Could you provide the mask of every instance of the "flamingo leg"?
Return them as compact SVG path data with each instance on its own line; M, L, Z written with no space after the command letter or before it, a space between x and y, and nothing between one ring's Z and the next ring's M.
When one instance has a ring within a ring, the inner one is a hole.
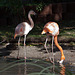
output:
M54 36L54 41L56 46L57 46L61 53L61 61L58 63L62 64L65 59L65 58L62 47L58 44L57 40L57 36Z
M20 36L18 42L18 48L20 46ZM19 60L19 49L18 49L18 53L17 57Z
M54 57L53 50L53 46L54 36L52 36L52 49L53 61L53 65L54 63Z
M26 44L25 45L26 42L26 35L24 35L24 47Z
M25 55L24 59L25 59L25 70L24 74L26 75L27 68L26 67L27 67L26 62L26 48L25 50L26 43L25 45L26 41L26 35L24 35L24 45Z
M49 53L47 49L47 46L48 36L47 34L46 40L44 46L46 50L47 53Z
M20 35L18 42L18 46L20 46L20 40L21 36Z
M25 47L26 43L25 45L26 39L26 35L24 35L24 47L25 53L25 57L24 58L26 63L26 51Z

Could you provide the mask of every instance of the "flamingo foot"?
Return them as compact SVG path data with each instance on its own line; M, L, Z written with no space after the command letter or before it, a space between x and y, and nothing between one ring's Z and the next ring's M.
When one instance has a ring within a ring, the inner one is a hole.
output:
M51 63L55 63L54 62L51 58L50 61Z
M27 59L25 56L24 59Z
M23 45L26 46L26 44Z
M52 63L54 63L54 59L49 57L49 61Z

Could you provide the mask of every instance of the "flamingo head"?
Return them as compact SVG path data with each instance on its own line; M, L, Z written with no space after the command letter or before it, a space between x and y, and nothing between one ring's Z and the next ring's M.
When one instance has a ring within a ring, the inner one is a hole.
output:
M62 59L62 60L58 62L61 64L62 64L64 60Z
M61 57L61 61L58 62L61 64L62 64L65 59L65 56L63 54Z
M37 15L36 14L33 10L30 10L29 13L33 15Z
M48 28L44 28L41 34L44 34L49 33L50 30Z

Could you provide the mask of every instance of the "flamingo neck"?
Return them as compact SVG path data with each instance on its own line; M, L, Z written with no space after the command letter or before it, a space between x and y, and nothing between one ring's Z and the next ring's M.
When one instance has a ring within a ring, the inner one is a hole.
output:
M32 29L34 27L34 23L30 15L31 15L29 12L28 17L29 21L30 21Z
M57 36L54 36L54 40L55 44L61 52L61 56L64 56L63 50L61 46L58 44L57 40Z

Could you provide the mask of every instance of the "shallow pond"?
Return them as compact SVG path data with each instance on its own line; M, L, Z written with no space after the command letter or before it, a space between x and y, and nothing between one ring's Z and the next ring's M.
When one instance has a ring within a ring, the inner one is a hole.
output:
M67 63L64 63L64 65L60 65L57 63L54 64L54 65L51 63L47 61L38 59L27 59L26 64L25 63L24 59L16 60L18 59L7 59L2 57L1 59L0 57L0 75L74 75L75 73L75 66L68 65Z

